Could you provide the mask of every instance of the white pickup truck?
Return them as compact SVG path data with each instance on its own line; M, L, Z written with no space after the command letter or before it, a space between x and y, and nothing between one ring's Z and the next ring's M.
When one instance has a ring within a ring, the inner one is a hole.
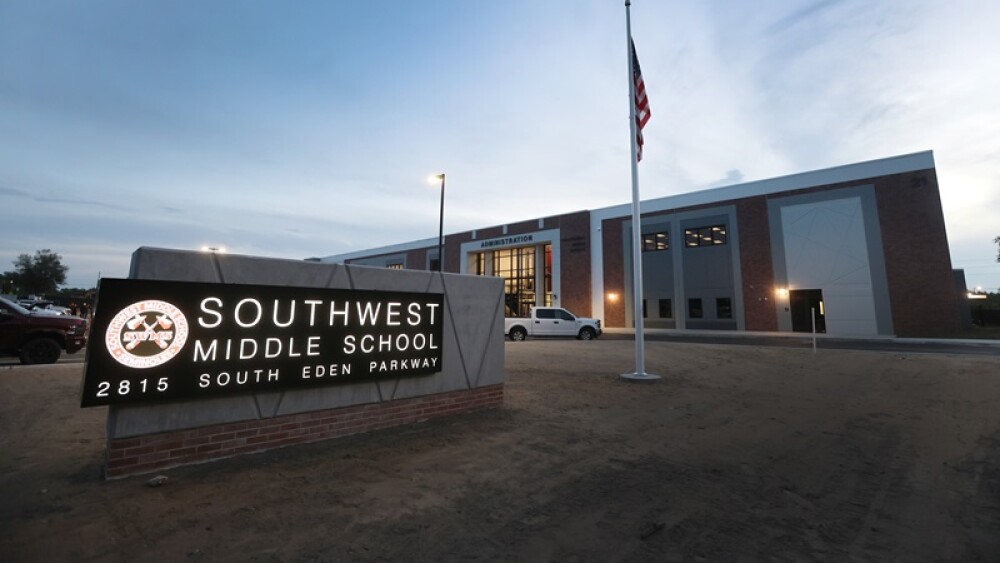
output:
M593 340L602 334L600 320L596 319L577 317L565 309L554 307L536 307L531 310L531 317L523 317L505 318L505 333L513 341L523 341L527 336L540 337L575 337L582 340Z

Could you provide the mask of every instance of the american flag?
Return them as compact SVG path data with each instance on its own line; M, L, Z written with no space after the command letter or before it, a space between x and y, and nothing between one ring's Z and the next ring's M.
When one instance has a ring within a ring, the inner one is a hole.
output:
M636 53L634 42L631 42L632 54L632 71L634 86L636 130L637 152L637 161L641 161L642 156L643 142L642 130L650 118L650 111L640 67Z

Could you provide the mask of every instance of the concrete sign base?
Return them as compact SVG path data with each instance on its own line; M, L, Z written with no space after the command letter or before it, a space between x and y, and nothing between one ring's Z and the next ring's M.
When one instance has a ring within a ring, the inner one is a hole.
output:
M234 395L159 403L109 406L106 478L113 478L321 440L400 425L468 411L502 406L504 380L503 287L501 278L389 269L140 247L133 255L130 278L137 279L364 290L437 293L444 294L444 322L442 371L431 375Z

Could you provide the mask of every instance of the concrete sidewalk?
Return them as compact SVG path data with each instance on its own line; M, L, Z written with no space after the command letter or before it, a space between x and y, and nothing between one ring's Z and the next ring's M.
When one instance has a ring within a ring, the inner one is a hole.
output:
M870 343L883 342L914 345L926 344L968 346L988 346L1000 348L1000 340L990 339L909 338L902 338L894 336L876 335L867 336L818 333L767 332L761 331L733 331L645 328L644 333L645 337L662 338L743 339L783 339L801 341L810 341L815 337L819 341L828 341ZM604 328L604 334L622 337L634 337L634 328Z

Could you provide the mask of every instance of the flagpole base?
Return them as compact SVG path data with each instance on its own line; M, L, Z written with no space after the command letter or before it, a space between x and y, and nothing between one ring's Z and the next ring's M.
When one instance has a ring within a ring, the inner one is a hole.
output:
M628 373L622 374L618 377L623 380L634 383L652 383L662 380L661 376L653 374L632 372L634 373Z

